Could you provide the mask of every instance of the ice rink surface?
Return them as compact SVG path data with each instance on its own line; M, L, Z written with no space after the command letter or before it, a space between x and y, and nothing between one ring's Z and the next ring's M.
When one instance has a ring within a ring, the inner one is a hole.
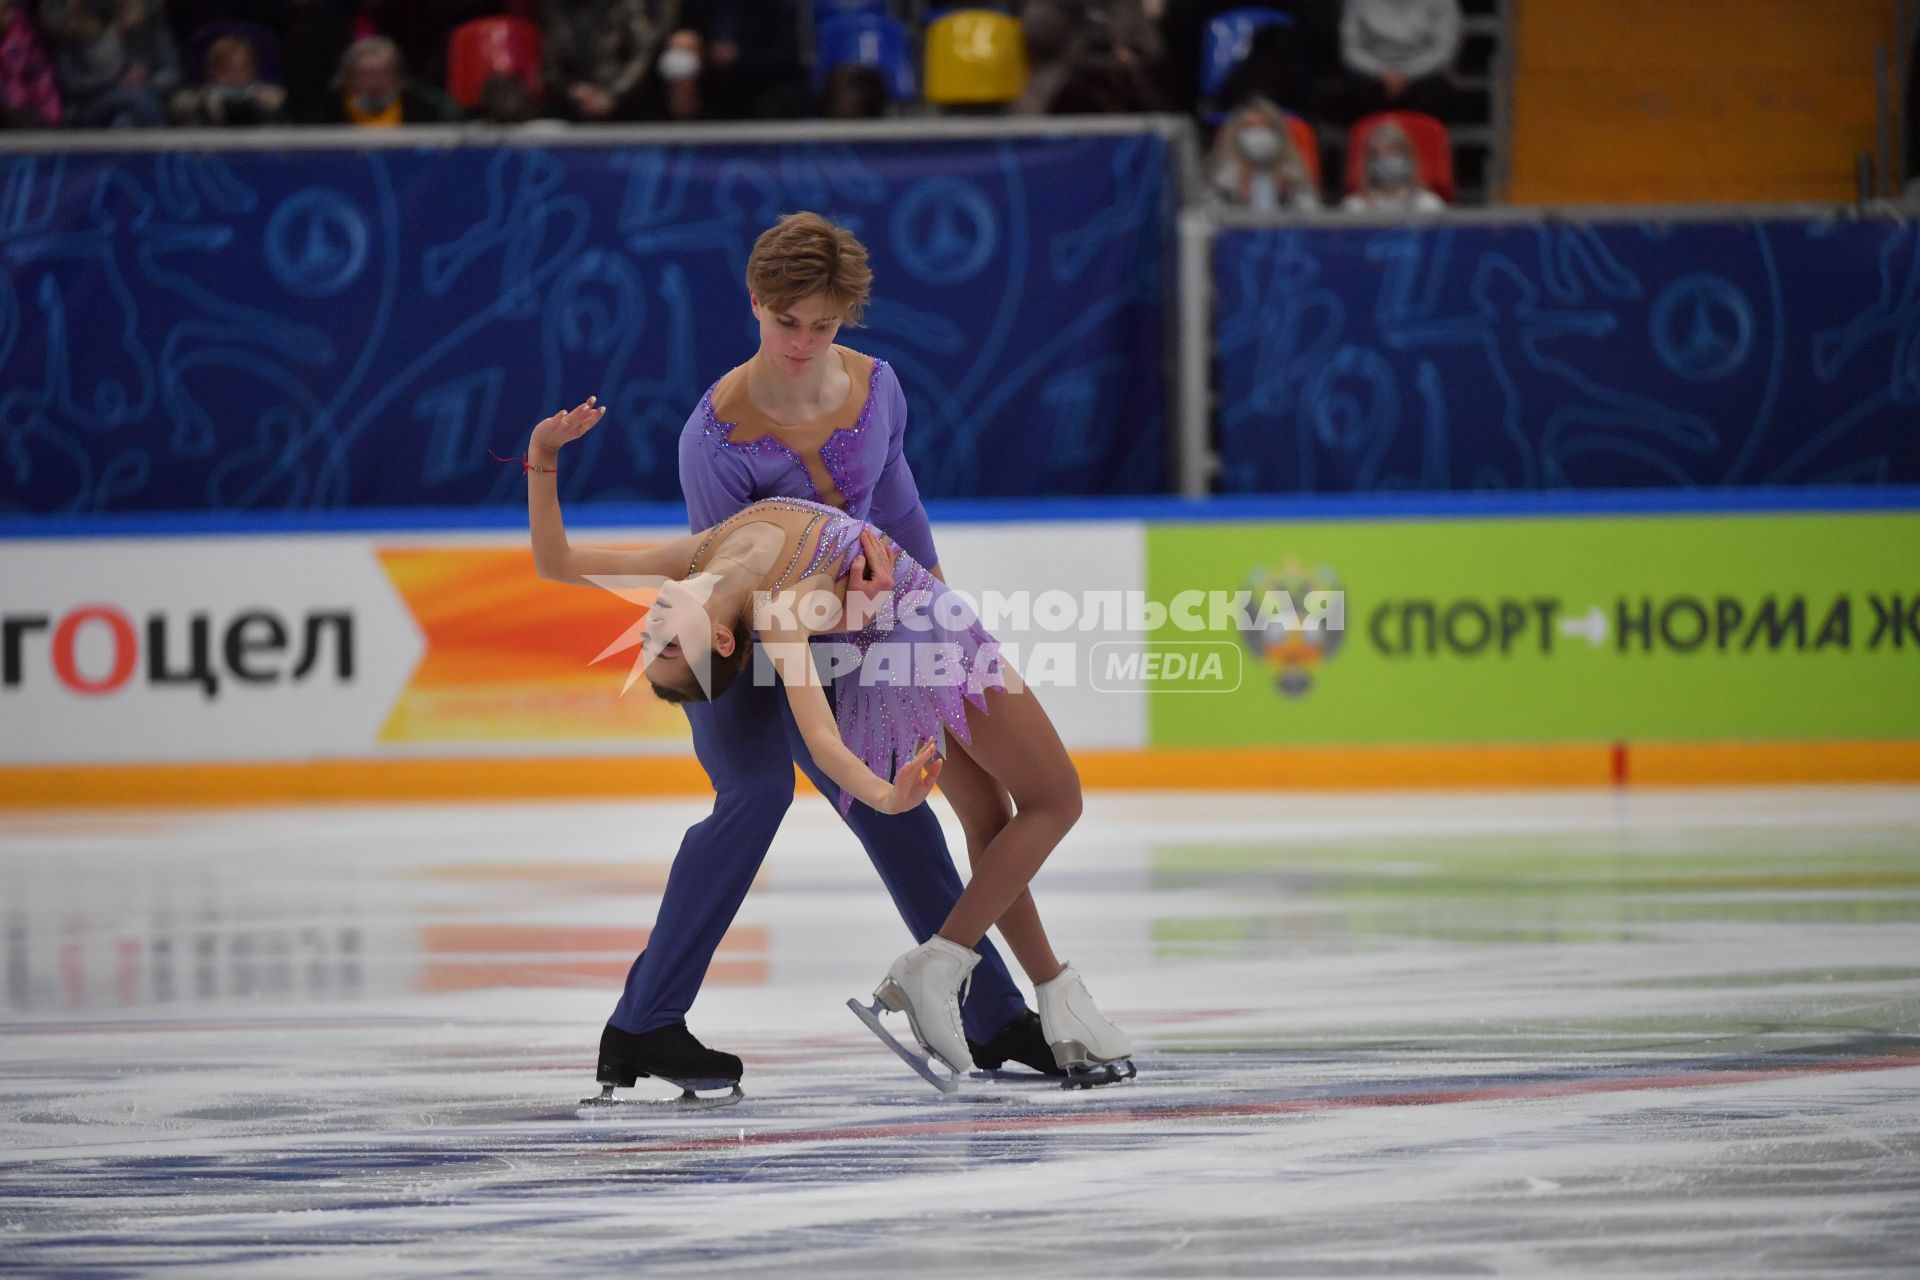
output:
M5 1011L0 1023L0 1272L71 1276L1056 1276L1913 1276L1920 1273L1920 791L1864 788L1693 792L1089 797L1086 817L1034 886L1058 947L1139 1046L1137 1081L1078 1094L1042 1082L974 1081L949 1099L908 1073L846 1011L909 942L871 870L823 801L800 798L689 1019L697 1035L746 1059L746 1101L716 1112L580 1117L599 1031L647 928L691 802L0 814L0 923L5 929Z

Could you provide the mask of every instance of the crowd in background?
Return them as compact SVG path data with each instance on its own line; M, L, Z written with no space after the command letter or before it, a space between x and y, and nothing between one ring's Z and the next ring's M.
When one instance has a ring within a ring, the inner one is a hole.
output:
M878 116L936 109L904 96L872 57L850 57L831 65L816 45L817 23L839 9L880 9L920 33L944 11L921 0L841 7L827 0L0 0L0 122L11 128L195 126L325 123L377 127L461 120L676 121ZM1274 210L1319 207L1321 183L1307 122L1339 127L1386 110L1451 119L1455 93L1450 75L1462 41L1461 0L1028 0L998 5L1024 45L1024 78L997 101L943 109L1028 114L1160 111L1192 112L1209 131L1209 175L1220 199ZM493 75L458 103L449 83L455 32L476 19L516 17L538 32L538 75ZM1349 207L1425 210L1441 203L1421 182L1421 155L1405 128L1391 120L1364 135L1364 180L1347 199ZM1283 15L1259 24L1226 74L1207 68L1221 15L1255 10Z

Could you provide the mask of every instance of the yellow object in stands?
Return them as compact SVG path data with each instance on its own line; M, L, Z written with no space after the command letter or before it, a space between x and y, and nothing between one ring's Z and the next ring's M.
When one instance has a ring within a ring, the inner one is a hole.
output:
M1024 37L1017 19L993 10L975 9L952 12L934 21L927 29L925 39L925 100L937 104L983 104L1015 101L1024 90L1028 69Z

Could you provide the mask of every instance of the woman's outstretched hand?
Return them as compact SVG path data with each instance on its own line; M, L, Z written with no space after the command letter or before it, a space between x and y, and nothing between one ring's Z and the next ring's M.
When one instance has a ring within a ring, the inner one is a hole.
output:
M937 743L928 740L897 773L889 797L888 813L900 813L912 809L926 800L945 763L937 754Z
M601 420L607 409L597 404L597 397L590 397L574 409L560 412L543 419L534 427L529 445L530 451L556 455L562 446L582 436Z

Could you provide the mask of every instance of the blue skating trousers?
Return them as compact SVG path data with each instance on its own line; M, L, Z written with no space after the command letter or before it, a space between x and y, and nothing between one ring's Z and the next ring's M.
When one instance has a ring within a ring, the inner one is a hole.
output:
M714 703L685 703L697 753L717 793L711 815L687 830L675 857L653 931L630 970L623 995L610 1021L615 1027L637 1034L684 1020L723 936L742 904L794 795L793 764L798 763L824 796L838 798L838 787L812 761L793 719L784 687L758 684L746 673ZM867 854L916 943L926 941L944 921L964 887L930 805L889 816L856 802L845 819ZM1027 1007L993 944L983 940L963 1016L968 1037L980 1043L990 1039ZM893 955L874 956L876 983Z

